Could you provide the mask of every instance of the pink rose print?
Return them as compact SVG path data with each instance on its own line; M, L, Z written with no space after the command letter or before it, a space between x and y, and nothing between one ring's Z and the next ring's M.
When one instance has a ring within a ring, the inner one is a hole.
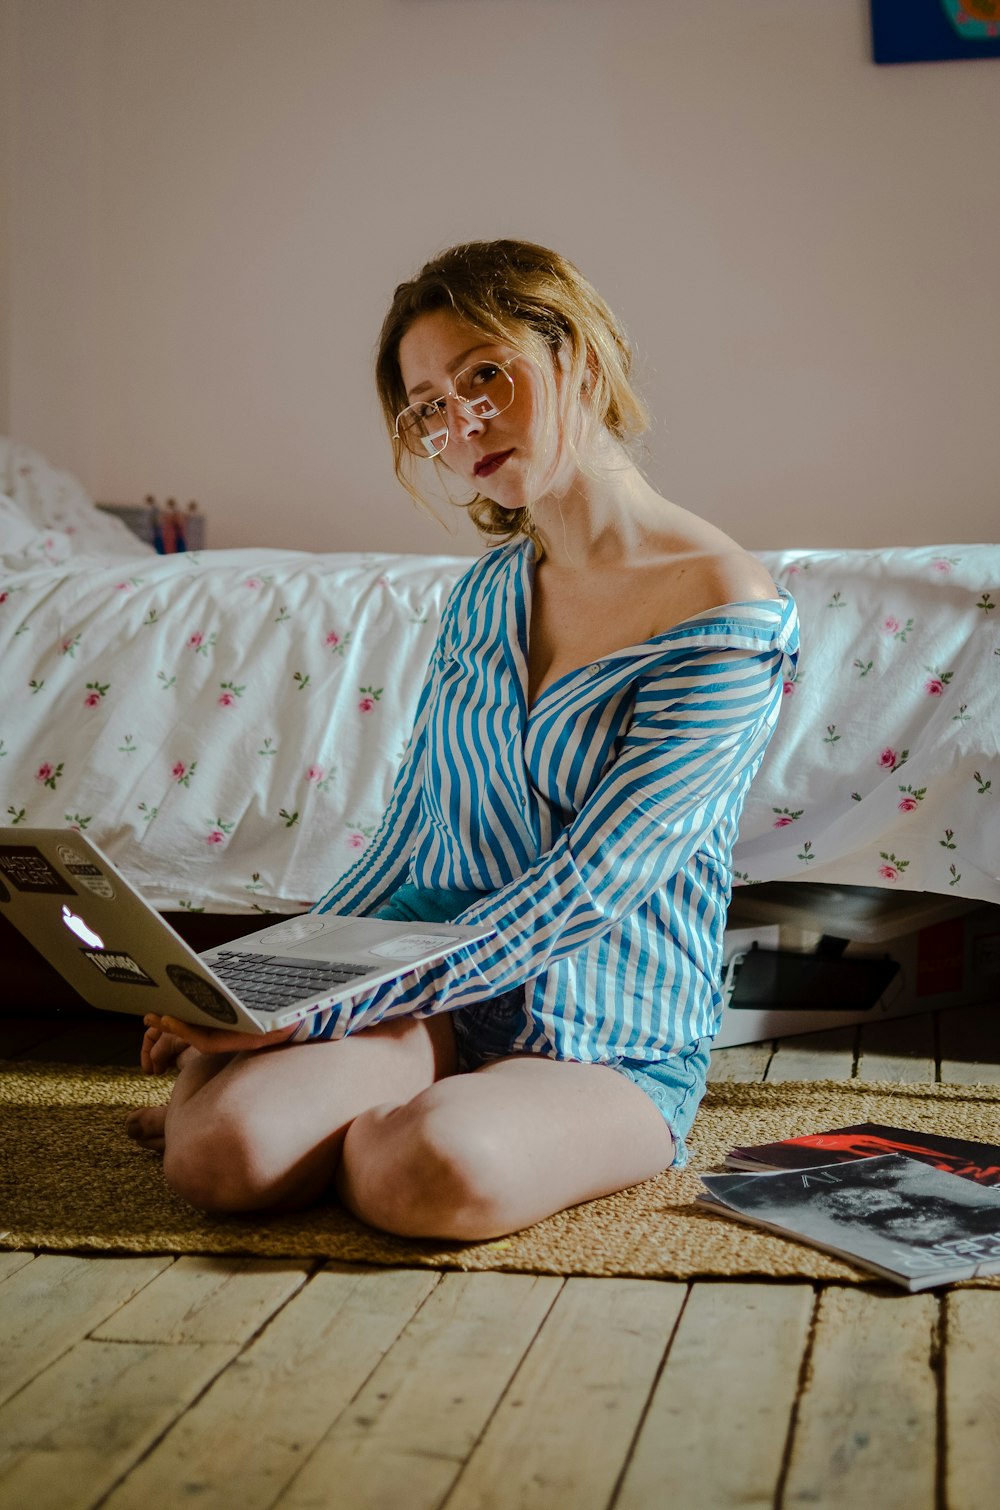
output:
M51 779L54 768L50 763L44 762L39 768L35 775L35 780L39 782L46 783Z
M116 583L115 587L115 591L120 592L131 592L134 588L134 583L127 581Z
M373 836L374 832L374 827L360 823L355 825L349 825L345 841L350 848L357 850L364 848Z
M940 574L946 574L951 572L954 563L949 558L937 558L931 564L931 569Z
M787 697L793 695L796 689L794 680L789 679L785 679L783 683L783 697Z
M882 751L878 757L877 763L880 768L893 772L908 761L909 753L908 747L898 752L889 746Z
M902 873L909 865L909 860L902 860L897 858L894 853L880 852L880 857L884 864L879 867L878 874L884 880L890 883L898 882Z
M217 700L218 707L231 707L235 702L235 697L232 692L228 691L222 694Z
M259 589L264 585L262 579L258 577L252 577L246 581L245 586L249 589Z
M927 696L940 697L952 679L954 672L935 672L932 668L927 667L932 673L923 686Z
M374 709L375 705L374 699L369 695L367 695L359 701L358 707L361 712L368 713Z
M188 774L188 769L184 762L178 760L171 769L171 774L174 779L179 782L183 781Z
M352 640L352 632L342 633L331 628L324 636L324 644L333 654L343 657Z
M791 810L787 808L780 809L774 808L771 810L777 815L772 826L777 829L785 827L790 825L797 821L802 815L804 810Z
M358 705L359 710L363 713L368 714L374 709L376 702L380 700L383 688L367 687L362 687L358 689L362 695Z
M901 624L899 620L893 616L888 616L883 622L881 627L885 633L895 634L900 630Z
M225 836L222 831L217 828L213 828L208 835L206 841L209 845L218 845L225 842Z
M99 695L95 692L91 692L84 698L85 706L90 707L95 707L100 703L101 699Z
M7 601L9 594L5 591L0 592L0 606Z
M898 806L898 810L902 812L910 812L915 810L919 805L916 799L911 796L906 796L899 801Z
M50 761L44 761L35 774L35 779L38 783L55 790L63 772L63 761L54 766Z
M196 649L202 645L205 636L200 632L195 632L190 635L187 643L189 647Z
M316 782L321 780L323 776L323 769L314 765L309 767L306 773L306 780L310 782Z

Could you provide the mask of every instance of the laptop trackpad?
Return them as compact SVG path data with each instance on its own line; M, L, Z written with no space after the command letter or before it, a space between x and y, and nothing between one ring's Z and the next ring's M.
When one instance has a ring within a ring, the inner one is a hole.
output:
M349 919L342 925L315 935L282 950L284 954L296 957L351 961L368 964L371 968L383 961L388 965L417 961L467 942L467 933L461 929L451 930L445 925L428 929L416 925L412 931L404 931L399 922L370 919Z

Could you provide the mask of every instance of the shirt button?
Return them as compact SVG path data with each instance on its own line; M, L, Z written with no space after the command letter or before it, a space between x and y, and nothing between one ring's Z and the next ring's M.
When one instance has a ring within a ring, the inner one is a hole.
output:
M601 662L594 662L590 668L590 674L593 676L598 674L605 669L605 663Z

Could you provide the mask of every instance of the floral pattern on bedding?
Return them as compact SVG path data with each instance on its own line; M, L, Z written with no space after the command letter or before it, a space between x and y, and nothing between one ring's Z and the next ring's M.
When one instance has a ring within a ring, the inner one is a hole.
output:
M795 682L787 682L780 726L747 802L736 852L737 882L795 878L864 886L926 891L1000 902L1000 547L987 545L848 551L763 553L772 575L796 597L802 624L802 653Z
M455 558L337 555L230 550L101 564L92 560L30 565L0 581L0 641L4 695L0 710L0 814L7 825L75 827L93 836L154 904L167 909L293 911L307 907L355 859L377 826L406 743L447 591L468 562Z
M310 906L357 858L377 828L405 747L445 598L469 560L460 557L329 555L244 549L159 557L100 515L92 531L81 489L27 450L0 445L0 503L0 819L15 826L74 826L92 835L156 906L168 909L292 912ZM787 682L780 724L747 800L734 857L737 884L789 878L941 893L1000 902L1000 546L761 553L773 576L797 599L803 636L798 672Z

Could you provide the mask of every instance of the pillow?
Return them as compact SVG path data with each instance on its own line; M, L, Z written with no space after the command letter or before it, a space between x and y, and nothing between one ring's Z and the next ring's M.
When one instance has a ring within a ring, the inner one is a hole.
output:
M37 529L18 507L14 500L5 494L0 493L0 557L12 558L32 553L38 556L44 533Z
M0 436L0 492L9 506L0 511L0 551L22 552L28 543L15 528L16 517L39 537L32 553L37 559L64 560L69 556L146 557L155 553L117 519L98 510L80 483L71 474L54 469L40 453L25 445ZM48 546L41 537L49 537Z

